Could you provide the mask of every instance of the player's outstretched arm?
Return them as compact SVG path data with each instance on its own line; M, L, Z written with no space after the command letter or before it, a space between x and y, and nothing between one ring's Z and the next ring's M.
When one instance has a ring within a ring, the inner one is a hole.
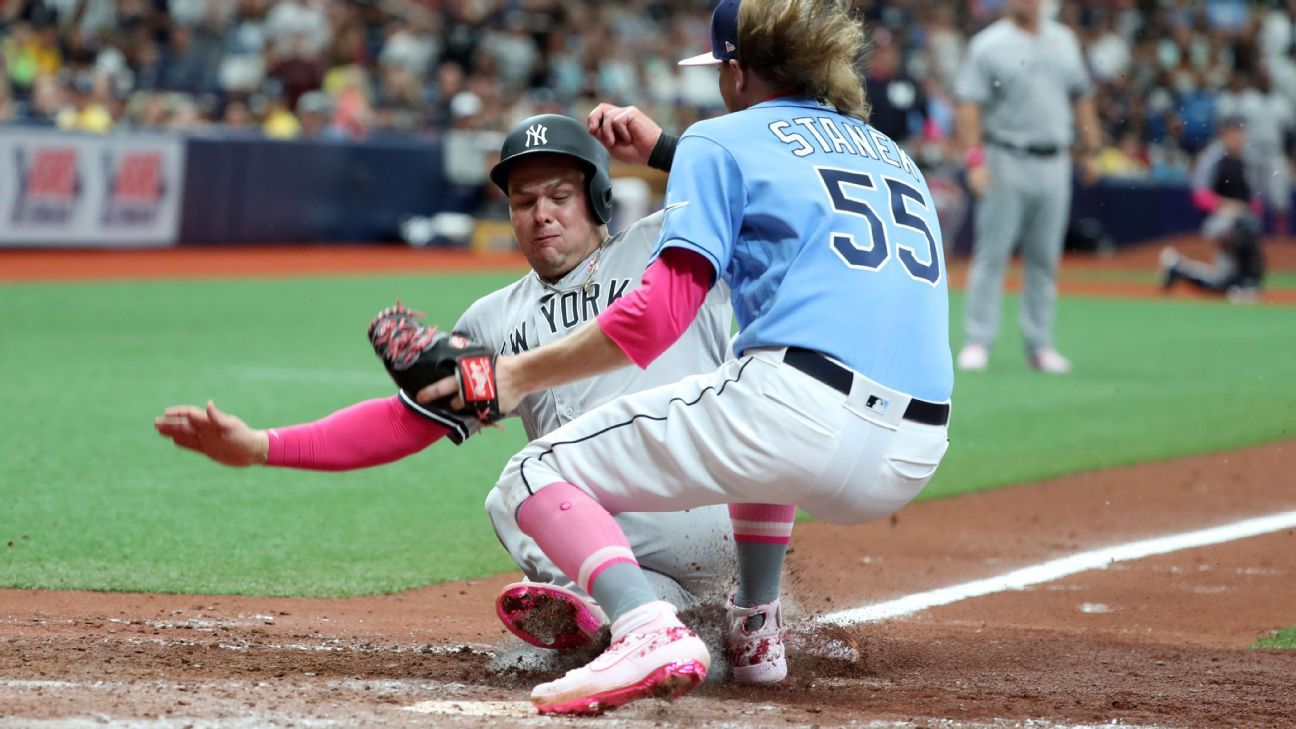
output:
M233 466L265 465L309 470L338 471L361 469L395 461L422 450L449 433L448 427L415 414L396 397L359 402L311 423L264 430L253 430L237 417L221 412L210 401L205 410L189 405L169 408L154 423L158 432L181 447L201 453L222 464Z
M252 429L236 416L221 411L209 400L205 408L188 405L180 405L167 408L162 416L155 419L155 429L164 437L169 438L178 446L201 454L226 466L244 467L266 463L270 441L265 431Z
M635 106L622 107L601 103L587 116L587 126L591 135L600 141L614 159L631 164L649 164L654 149L663 134L661 127Z

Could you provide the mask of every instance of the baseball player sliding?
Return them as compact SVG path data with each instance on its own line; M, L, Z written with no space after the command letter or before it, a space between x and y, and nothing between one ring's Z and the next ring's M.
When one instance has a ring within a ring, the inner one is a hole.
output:
M737 681L775 683L788 672L780 633L779 581L797 504L829 523L860 523L888 515L907 504L928 482L945 454L953 377L945 269L935 207L920 170L896 143L866 124L868 108L853 66L864 39L846 0L722 0L712 16L712 52L683 63L717 65L720 91L729 114L692 125L677 143L657 251L639 286L569 336L529 351L493 359L495 379L490 380L491 357L472 356L469 377L446 377L419 389L418 400L506 413L530 394L631 365L650 367L696 322L719 281L729 285L740 329L732 347L738 356L709 373L616 399L532 442L507 465L495 489L521 529L612 618L612 645L592 663L535 688L530 698L542 713L597 713L646 695L681 695L703 680L712 661L704 644L654 592L613 514L624 511L673 511L729 503L739 563L739 586L729 601L725 656ZM617 112L590 121L614 149L655 149L662 139L635 139L641 133L660 135L655 126ZM436 374L448 361L461 370L469 359L435 357L426 370ZM410 347L395 347L384 360L410 355Z
M508 193L511 220L517 240L533 271L520 280L473 303L454 328L499 353L518 354L565 337L635 289L655 247L663 215L653 215L610 237L606 227L612 207L607 154L576 119L546 114L522 122L506 138L491 179ZM458 443L480 428L478 421L419 405L402 391L395 396L358 403L313 423L258 431L209 403L205 409L187 405L168 408L155 422L157 431L182 446L230 466L262 465L330 471L371 467L412 455L444 437ZM722 599L735 567L728 516L723 507L713 506L667 514L621 513L616 519L646 570L654 595L682 609L705 599ZM719 287L704 299L698 317L678 341L648 369L614 371L606 376L535 392L522 399L514 410L532 440L611 400L715 368L727 358L732 312L726 291ZM491 491L485 506L499 539L519 565L529 581L508 586L497 599L497 612L506 627L527 642L545 648L571 648L584 644L607 621L603 612L518 527L500 492ZM566 622L553 617L565 609Z

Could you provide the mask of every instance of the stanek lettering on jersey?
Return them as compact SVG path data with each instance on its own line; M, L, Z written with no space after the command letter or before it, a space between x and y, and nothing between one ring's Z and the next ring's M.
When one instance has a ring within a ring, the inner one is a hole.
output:
M789 148L794 156L802 158L816 154L862 156L877 160L906 172L916 181L925 181L916 164L894 141L872 127L826 116L806 116L792 119L782 119L769 123L768 128L777 139Z

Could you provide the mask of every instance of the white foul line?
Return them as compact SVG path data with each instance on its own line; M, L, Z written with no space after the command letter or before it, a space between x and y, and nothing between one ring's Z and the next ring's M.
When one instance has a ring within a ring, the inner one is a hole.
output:
M879 621L908 615L931 608L1007 590L1018 590L1089 570L1104 569L1112 563L1140 559L1181 550L1217 544L1296 527L1296 510L1195 531L1144 540L1080 553L1019 569L997 576L910 595L881 603L819 616L816 621L845 626Z

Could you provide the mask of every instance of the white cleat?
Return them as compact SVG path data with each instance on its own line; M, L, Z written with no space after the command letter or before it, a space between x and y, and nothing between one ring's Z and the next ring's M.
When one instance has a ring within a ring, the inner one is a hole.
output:
M772 684L783 680L787 674L787 664L782 635L781 607L778 600L750 607L738 607L731 596L727 604L728 624L725 639L725 651L733 680L738 683L749 684Z
M1251 305L1259 302L1259 291L1257 287L1237 286L1227 288L1226 295L1227 300L1232 304Z
M1029 366L1044 373L1055 375L1065 375L1071 371L1071 362L1053 348L1045 348L1033 352L1028 358Z
M1172 247L1168 246L1162 249L1159 259L1162 289L1167 291L1172 288L1179 278L1179 265L1182 260L1182 256Z
M988 366L989 352L985 346L977 344L966 344L957 356L957 366L960 370L972 372L981 372L986 370Z
M655 601L630 611L612 624L612 642L606 651L587 665L570 671L560 679L537 686L532 691L531 700L541 714L597 715L639 698L654 696L673 699L686 693L704 680L710 665L710 656L703 642L678 619L675 607L666 601Z

